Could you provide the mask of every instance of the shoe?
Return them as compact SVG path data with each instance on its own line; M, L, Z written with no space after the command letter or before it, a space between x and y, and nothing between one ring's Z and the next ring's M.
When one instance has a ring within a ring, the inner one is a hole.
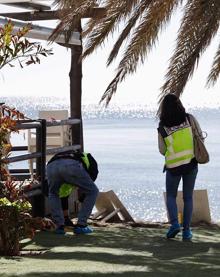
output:
M74 227L74 225L72 221L71 221L69 217L65 217L64 225L67 227Z
M193 236L191 230L189 229L185 229L187 230L183 230L182 235L182 239L188 241L186 240L190 241L191 240Z
M175 237L180 231L180 224L176 223L176 224L171 225L166 235L167 239L174 238L175 238Z
M55 233L57 234L64 235L65 233L64 229L64 225L62 225L60 226L55 229Z
M88 234L93 232L93 231L89 226L75 225L73 229L73 232L76 234Z

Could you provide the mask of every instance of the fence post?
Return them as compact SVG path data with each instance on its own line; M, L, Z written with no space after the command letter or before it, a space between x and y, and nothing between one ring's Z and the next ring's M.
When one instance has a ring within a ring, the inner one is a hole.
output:
M42 186L45 180L45 176L46 158L46 120L44 119L40 119L42 120L39 120L41 124L40 126L41 127L36 129L36 148L37 152L41 152L41 157L37 158L36 163L36 173L37 177L41 183L41 189L43 190ZM45 216L45 198L43 194L41 194L32 197L32 213L34 217L38 216L43 217Z

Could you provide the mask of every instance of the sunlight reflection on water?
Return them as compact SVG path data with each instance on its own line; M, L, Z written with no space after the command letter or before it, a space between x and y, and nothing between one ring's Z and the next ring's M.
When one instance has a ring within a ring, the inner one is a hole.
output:
M152 221L166 221L166 211L163 196L165 176L162 172L163 164L163 157L159 154L157 146L157 121L154 119L152 110L145 113L142 110L137 117L131 117L127 111L125 116L116 116L122 111L112 111L108 113L114 118L94 116L95 112L90 111L91 117L87 114L84 120L84 132L85 150L92 152L99 163L100 173L97 182L97 184L101 190L105 191L113 189L134 218ZM220 176L219 166L220 162L220 132L218 127L220 115L219 109L211 110L197 109L194 113L198 119L203 129L208 132L208 137L206 143L209 150L211 159L209 164L200 166L196 186L197 189L207 189L211 211L211 216L213 221L220 221L220 188L219 184ZM14 136L12 139L13 145L23 145L27 139L20 136ZM27 167L27 163L22 162L17 164L12 167ZM134 113L130 110L130 114Z

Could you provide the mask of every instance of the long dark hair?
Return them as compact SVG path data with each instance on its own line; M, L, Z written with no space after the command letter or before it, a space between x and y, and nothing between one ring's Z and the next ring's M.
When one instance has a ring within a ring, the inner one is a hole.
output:
M182 104L178 97L174 94L169 94L165 96L161 104L161 111L159 116L160 120L160 122L163 126L170 127L179 125L185 121L186 119L186 114L185 109Z

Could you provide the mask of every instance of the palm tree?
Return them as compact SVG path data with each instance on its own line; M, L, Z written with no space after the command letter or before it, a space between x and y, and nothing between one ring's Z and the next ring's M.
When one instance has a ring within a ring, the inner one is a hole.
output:
M220 15L220 0L98 0L56 0L57 5L62 11L62 18L60 23L57 27L56 32L66 29L73 29L82 16L91 8L99 6L106 8L106 15L102 18L92 18L87 24L83 34L86 39L86 43L83 55L83 59L90 54L98 47L103 44L110 35L123 24L123 28L110 53L107 62L109 66L117 56L123 44L125 46L125 50L118 65L116 74L114 78L108 86L101 99L107 105L116 91L119 83L124 80L127 75L136 72L138 65L144 62L147 56L157 40L160 32L169 21L174 11L178 8L183 8L184 12L179 29L177 37L177 43L166 74L166 80L161 89L161 96L160 101L167 93L175 93L178 97L182 93L187 82L192 75L195 67L198 63L200 57L209 45L219 29ZM207 79L207 86L214 85L220 73L220 45L216 54L215 53L213 64L209 75Z

